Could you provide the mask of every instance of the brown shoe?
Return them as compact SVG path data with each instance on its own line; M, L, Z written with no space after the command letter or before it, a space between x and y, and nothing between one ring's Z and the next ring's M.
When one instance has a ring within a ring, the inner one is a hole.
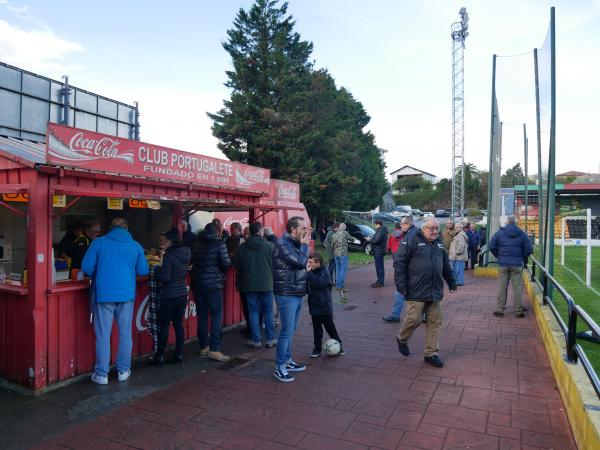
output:
M209 351L208 353L208 357L214 360L221 362L226 362L230 360L230 357L223 354L222 352L218 351Z
M201 357L205 357L208 356L209 350L209 346L200 349L200 355Z

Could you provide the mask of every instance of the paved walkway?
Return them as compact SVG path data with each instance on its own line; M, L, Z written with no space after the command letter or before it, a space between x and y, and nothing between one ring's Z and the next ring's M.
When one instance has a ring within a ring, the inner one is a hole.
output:
M351 270L348 275L350 291L346 305L335 305L335 320L347 353L344 357L308 359L313 340L310 319L305 309L294 344L294 358L307 364L307 371L298 374L294 383L282 384L271 378L274 350L249 350L240 346L241 338L235 333L227 350L246 360L234 367L214 363L207 369L117 408L48 441L41 448L166 448L200 449L208 448L305 449L454 449L463 448L500 449L575 448L571 433L533 317L529 314L521 320L511 316L497 318L492 315L496 283L495 279L475 279L467 272L466 286L446 298L444 305L444 328L440 343L445 368L437 369L423 363L423 327L419 328L410 343L412 353L407 359L398 353L394 337L398 325L382 323L381 316L390 312L393 296L390 265L387 261L389 287L378 289L369 288L375 273L372 265ZM153 377L154 367L135 370L137 376ZM99 396L105 386L96 386Z

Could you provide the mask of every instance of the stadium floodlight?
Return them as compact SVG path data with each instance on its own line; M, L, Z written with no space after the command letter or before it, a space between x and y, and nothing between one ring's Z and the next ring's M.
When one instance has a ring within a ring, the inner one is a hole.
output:
M451 217L456 217L459 211L461 216L465 210L464 187L464 51L466 38L469 34L468 29L469 16L464 6L459 10L460 20L452 24L451 28L452 46L452 124L453 128L452 147L452 184Z

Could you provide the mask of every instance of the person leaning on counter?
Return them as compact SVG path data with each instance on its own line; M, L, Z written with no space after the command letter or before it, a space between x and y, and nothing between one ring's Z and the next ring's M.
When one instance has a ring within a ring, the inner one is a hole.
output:
M133 239L128 230L127 221L123 218L115 218L111 224L110 231L105 235L93 240L83 259L81 268L93 281L91 289L95 289L95 299L93 303L93 320L96 339L96 359L95 370L92 376L92 381L98 384L107 384L110 359L110 342L113 319L118 323L119 341L116 362L119 381L126 381L131 374L132 332L132 321L136 284L136 276L148 276L149 268L141 245Z

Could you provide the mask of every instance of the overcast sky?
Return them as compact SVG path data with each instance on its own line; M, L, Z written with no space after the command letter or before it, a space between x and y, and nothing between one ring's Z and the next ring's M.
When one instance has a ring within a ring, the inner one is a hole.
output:
M313 56L317 67L326 67L341 86L347 87L364 106L372 119L368 128L374 133L378 147L387 149L388 172L408 164L442 177L451 175L451 52L450 25L458 19L458 10L464 5L471 16L465 54L465 160L483 169L488 169L492 54L511 55L529 52L542 45L549 25L550 6L556 6L557 30L557 172L569 170L600 172L600 151L597 134L600 122L600 0L563 0L552 3L541 0L468 1L438 0L406 1L398 0L290 0L289 12L296 18L296 30L315 45ZM0 0L0 61L56 79L67 73L75 86L128 103L140 101L142 141L220 157L206 112L218 111L229 92L223 85L230 60L221 45L240 7L249 8L251 0L189 1L42 1ZM522 160L519 144L504 150L504 168ZM505 73L515 78L531 77L521 62ZM527 94L517 89L506 98L518 104Z

